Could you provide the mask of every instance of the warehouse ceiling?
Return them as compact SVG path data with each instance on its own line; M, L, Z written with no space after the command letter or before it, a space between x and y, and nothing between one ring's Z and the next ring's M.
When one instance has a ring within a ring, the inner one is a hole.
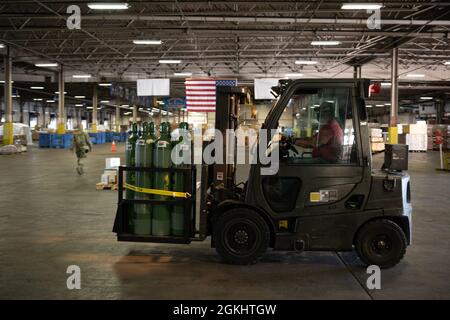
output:
M450 66L443 65L449 59L450 2L429 0L385 1L381 13L381 29L370 29L366 22L371 14L363 10L342 10L341 5L350 1L127 1L129 8L125 10L92 10L86 5L95 1L53 0L1 0L0 5L0 42L13 47L15 67L21 66L22 73L40 74L53 70L35 70L34 62L57 62L65 66L68 75L82 72L92 74L90 81L111 80L129 81L144 77L173 77L175 72L189 72L199 76L235 77L243 81L259 77L283 77L291 73L302 73L304 77L352 77L354 64L362 64L362 76L375 79L388 79L390 74L390 48L400 46L400 80L411 72L424 74L427 80L449 80ZM71 30L66 26L69 15L66 8L76 4L81 10L81 30ZM132 40L162 40L161 45L135 45ZM334 46L314 46L311 41L330 40L341 42ZM180 64L160 64L159 59L180 59ZM296 65L295 60L317 60L315 65Z

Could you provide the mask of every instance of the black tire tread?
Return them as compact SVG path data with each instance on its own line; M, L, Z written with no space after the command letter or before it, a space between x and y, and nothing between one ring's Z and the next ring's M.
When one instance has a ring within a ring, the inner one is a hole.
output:
M361 246L361 238L367 229L373 228L375 226L382 224L392 228L400 234L403 243L402 250L399 255L398 259L390 261L390 262L383 265L379 266L381 269L385 269L390 268L394 266L402 260L406 252L407 243L407 239L405 234L401 228L398 224L388 219L377 219L368 222L361 227L357 235L355 243L356 250L360 259L367 265L371 265L373 263L367 259L364 255Z
M234 208L223 212L214 225L214 239L216 250L225 263L236 265L249 265L256 264L262 257L269 246L270 240L270 230L265 220L260 215L260 214L248 208ZM260 249L253 255L251 257L238 259L228 253L221 242L221 237L220 230L226 222L236 217L242 217L243 215L253 220L262 230L262 243Z

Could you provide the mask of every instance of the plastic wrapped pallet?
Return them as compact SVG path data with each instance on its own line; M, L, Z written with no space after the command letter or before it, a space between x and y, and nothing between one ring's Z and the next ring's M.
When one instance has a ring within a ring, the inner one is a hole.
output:
M411 151L427 151L427 146L428 138L426 133L424 134L415 134L411 133L406 135L406 143L409 147L410 152Z

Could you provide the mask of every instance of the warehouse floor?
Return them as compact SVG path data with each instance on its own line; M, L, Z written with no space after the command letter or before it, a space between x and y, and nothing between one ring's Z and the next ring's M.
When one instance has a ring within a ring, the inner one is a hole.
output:
M446 299L450 299L450 196L450 174L433 170L438 164L438 153L410 153L410 173L412 177L412 199L414 211L413 243L403 261L395 268L382 271L381 290L366 290L365 285L367 275L353 253L337 254L333 252L297 253L268 252L260 264L249 266L234 266L221 264L214 250L209 248L209 241L188 245L174 245L118 243L111 229L115 213L117 192L108 190L97 191L94 184L100 180L106 157L111 156L109 144L96 147L87 160L86 175L80 178L75 172L75 157L68 150L31 148L26 154L0 157L0 299L7 299L255 299ZM78 265L81 269L81 290L68 290L66 286L66 270L69 265ZM119 143L118 154L123 155L124 145Z

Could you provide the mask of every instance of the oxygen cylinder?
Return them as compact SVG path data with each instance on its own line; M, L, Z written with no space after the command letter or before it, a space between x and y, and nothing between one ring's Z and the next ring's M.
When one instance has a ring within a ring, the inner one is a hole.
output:
M172 137L172 148L178 148L178 155L177 164L173 163L173 167L178 168L184 168L189 167L190 163L191 146L192 140L188 130L188 123L182 122L177 130L174 130ZM171 216L171 234L175 236L184 236L184 207L179 205L177 206L173 206ZM185 182L183 173L179 172L174 172L172 179L172 190L177 191L184 192Z
M148 122L144 122L142 126L142 134L136 142L135 155L135 159L136 167L151 167L152 163L154 139L150 134ZM148 204L135 204L133 223L134 225L134 234L147 235L151 234L151 206ZM136 171L136 186L144 188L151 188L151 176L150 172ZM139 192L135 192L135 200L143 200L150 199L151 195Z
M138 132L137 125L138 124L134 123L132 125L132 129L130 135L127 140L126 145L126 166L129 167L134 167L135 165L135 145L138 138ZM135 184L135 172L126 172L126 183L133 185ZM127 189L126 192L126 199L134 199L134 191Z
M160 124L160 137L156 140L154 149L153 164L155 168L171 168L171 155L170 132L170 125L167 121ZM154 205L152 215L152 235L157 236L166 236L170 235L170 222L171 208L167 205ZM153 189L170 190L170 172L155 172L153 179ZM170 197L156 195L153 199L162 200L170 200Z
M135 144L138 137L137 134L137 124L133 122L130 134L126 142L125 158L127 167L135 167ZM129 214L128 223L129 230L131 233L134 227L132 218L134 214L134 206L129 204L128 209ZM125 180L127 184L135 185L135 172L127 171L125 173ZM125 191L125 199L134 199L134 191L127 189Z

